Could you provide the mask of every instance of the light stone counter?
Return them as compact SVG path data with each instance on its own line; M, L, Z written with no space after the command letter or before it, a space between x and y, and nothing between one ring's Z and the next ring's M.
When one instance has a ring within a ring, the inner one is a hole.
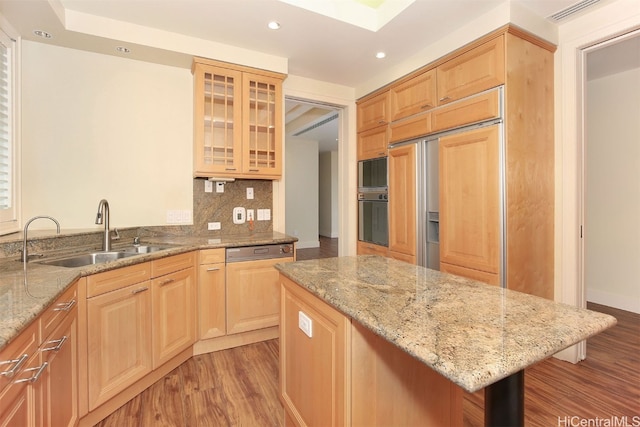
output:
M4 347L62 294L64 290L80 277L194 250L287 243L294 243L297 239L278 232L264 232L241 235L233 235L212 237L194 234L181 235L161 234L143 237L143 243L173 246L172 248L154 253L138 255L107 263L75 268L56 267L39 264L37 259L30 261L24 271L22 263L17 261L17 256L0 258L0 351ZM45 259L81 252L96 250L96 247L82 246L83 238L81 234L72 235L79 247L71 247L67 244L45 253ZM129 243L119 242L114 244L113 251ZM86 235L92 239L92 234ZM54 245L49 242L49 247Z
M373 256L331 258L278 264L276 269L341 312L421 361L434 370L469 392L474 392L511 375L615 324L616 319L608 315L553 302L545 299L496 287L387 258Z

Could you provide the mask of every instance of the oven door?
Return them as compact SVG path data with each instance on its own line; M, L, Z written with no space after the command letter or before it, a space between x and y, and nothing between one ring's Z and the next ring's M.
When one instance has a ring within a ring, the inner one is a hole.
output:
M386 199L382 200L377 199L373 200L360 199L358 202L359 214L359 240L365 242L371 243L383 246L388 246L388 203Z

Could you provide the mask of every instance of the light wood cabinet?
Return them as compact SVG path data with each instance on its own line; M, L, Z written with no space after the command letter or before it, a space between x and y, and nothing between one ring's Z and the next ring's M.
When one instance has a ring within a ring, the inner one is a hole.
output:
M0 376L0 426L74 426L78 420L78 411L77 320L77 308L76 285L73 284L42 314L0 353L0 370L5 373Z
M226 274L225 263L225 249L219 249L200 250L199 259L198 292L199 326L199 339L201 340L224 336L226 333L226 310L225 306L226 300L225 278Z
M151 262L153 279L151 280L153 349L152 353L153 369L157 368L193 345L196 339L196 295L195 264L196 256L193 251L185 254L177 255Z
M390 112L388 91L384 91L357 103L357 130L360 132L375 128L383 125L387 125L390 121Z
M500 273L500 219L499 174L500 170L499 155L499 126L494 126L473 130L441 138L439 144L440 198L440 255L441 267L445 264L449 264L496 275Z
M194 77L194 176L200 177L223 176L243 178L280 179L282 171L282 88L283 74L234 65L202 58L195 58L192 69Z
M292 257L256 261L232 263L226 264L226 312L227 334L235 334L279 325L280 303L280 288L278 279L279 273L274 267L275 263L292 262Z
M357 241L357 255L373 255L388 256L388 248L384 246L374 244L367 242Z
M432 114L427 112L394 122L389 127L389 143L398 142L420 137L428 134L432 132Z
M349 381L350 361L347 357L350 341L350 320L342 314L321 301L284 276L280 275L282 312L281 319L280 358L280 388L282 400L287 416L285 425L310 426L345 426L350 424L349 413ZM298 325L302 316L311 327L311 336L306 335Z
M416 180L416 152L417 148L415 144L407 144L390 149L388 158L389 174L389 256L405 261L416 263Z
M384 125L358 133L357 154L358 160L363 160L383 157L387 156L388 133L388 127Z
M152 339L151 318L151 301L150 282L147 280L90 298L86 301L87 307L87 370L88 380L86 385L89 411L93 410L152 371L152 362L151 343Z
M285 276L280 275L281 289L280 392L285 411L285 426L357 426L368 427L397 425L462 426L462 389L411 356L338 311Z
M431 113L432 121L431 131L435 132L480 122L500 117L500 108L499 91L496 89L457 101L435 110Z
M431 109L437 107L436 82L436 69L430 69L401 83L393 85L389 90L389 99L391 114L391 121L396 121Z
M437 92L439 106L469 96L505 83L505 49L504 34L486 42L447 61L437 67Z

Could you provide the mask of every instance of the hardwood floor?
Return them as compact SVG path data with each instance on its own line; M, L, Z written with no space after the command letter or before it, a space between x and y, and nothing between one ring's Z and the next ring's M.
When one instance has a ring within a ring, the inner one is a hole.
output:
M330 238L322 236L319 236L320 243L320 247L314 248L298 249L296 255L298 260L305 260L323 258L334 257L338 256L338 238Z

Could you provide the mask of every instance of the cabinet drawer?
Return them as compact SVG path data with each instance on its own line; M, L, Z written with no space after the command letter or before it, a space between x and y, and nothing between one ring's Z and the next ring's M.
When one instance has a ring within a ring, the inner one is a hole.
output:
M17 379L19 374L26 366L28 360L35 354L39 343L38 334L38 328L39 322L35 321L22 332L0 352L0 381L0 392Z
M41 341L48 337L51 333L62 321L67 314L76 309L77 305L77 285L75 282L41 315L40 322Z
M89 298L128 286L137 283L149 280L151 275L151 264L147 262L92 275L87 277L87 297Z
M499 101L499 90L492 90L438 109L432 112L432 131L439 131L500 117Z
M182 254L168 257L157 260L151 261L151 277L153 278L162 276L174 272L195 266L196 252L189 252Z
M201 250L199 254L199 264L201 265L205 264L224 263L225 261L225 254L226 252L224 248L217 249L213 249Z
M431 133L431 113L425 113L407 119L392 123L390 126L390 132L389 143L397 142L422 136Z

